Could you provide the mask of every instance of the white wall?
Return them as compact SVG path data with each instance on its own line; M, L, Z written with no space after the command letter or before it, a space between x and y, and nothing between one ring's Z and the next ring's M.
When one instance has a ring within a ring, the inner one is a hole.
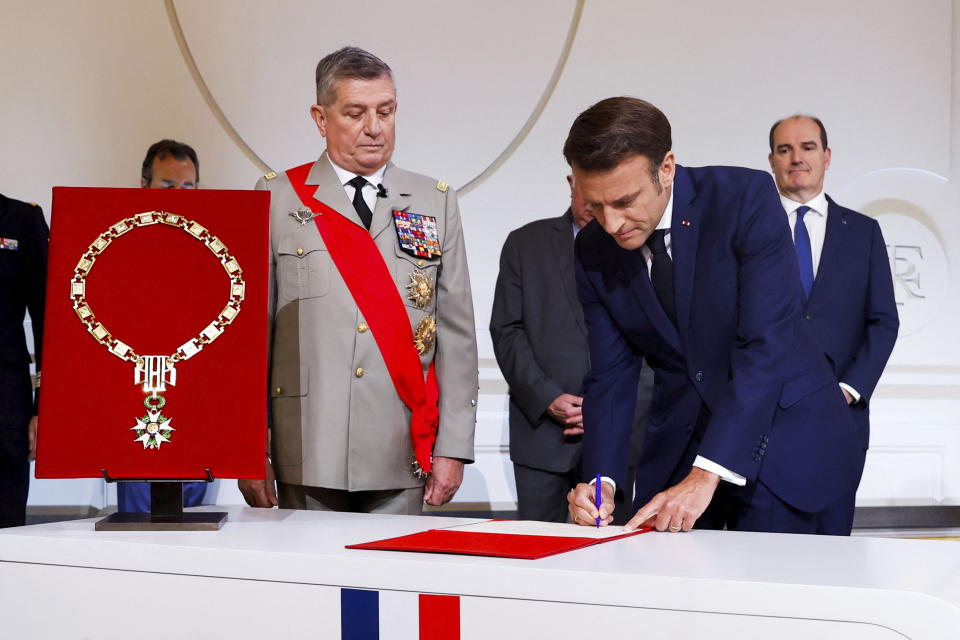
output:
M217 188L250 188L264 164L277 170L313 159L323 146L306 114L313 95L313 69L320 56L347 43L369 48L394 66L399 87L397 164L467 188L461 198L477 314L482 376L477 463L457 500L505 505L512 501L512 475L506 455L505 387L493 360L487 330L500 245L509 230L533 219L557 215L567 206L561 145L574 115L599 98L617 94L639 95L660 106L673 121L676 154L684 164L736 164L766 169L766 135L771 121L797 111L816 113L826 122L834 154L827 189L842 203L879 217L890 246L905 327L873 406L874 441L860 497L863 504L960 502L960 344L953 331L960 308L957 271L960 252L956 152L956 1L857 0L841 3L813 0L799 7L755 0L655 3L620 0L491 0L481 3L421 1L333 3L197 0L130 2L120 0L15 2L0 1L0 76L6 86L0 97L0 192L49 207L52 185L135 186L144 149L162 136L187 141L200 153L202 185ZM71 504L95 492L71 482L35 483L32 504ZM572 46L555 84L550 81L572 33ZM176 15L186 48L177 45Z

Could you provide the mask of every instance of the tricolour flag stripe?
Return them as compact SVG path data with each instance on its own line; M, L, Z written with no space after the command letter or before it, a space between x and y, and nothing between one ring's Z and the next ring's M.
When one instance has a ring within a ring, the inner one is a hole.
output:
M414 592L394 591L380 591L379 607L380 619L379 626L380 636L379 640L417 640L419 634L418 627L419 614L418 607L419 594Z
M419 614L420 640L460 640L460 600L458 596L449 596L423 594L419 595Z
M341 588L340 609L341 640L410 640L416 638L420 640L460 640L460 597L393 591L383 591Z
M341 640L379 640L379 595L378 591L361 590L342 588L341 593Z

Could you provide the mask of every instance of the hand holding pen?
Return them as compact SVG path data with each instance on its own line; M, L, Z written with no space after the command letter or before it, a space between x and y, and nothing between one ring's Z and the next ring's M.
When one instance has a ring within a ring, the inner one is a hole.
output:
M612 485L601 481L595 484L580 483L568 493L568 510L571 522L585 526L607 526L613 521L614 501L614 491ZM597 501L598 487L600 496L600 507L597 509Z

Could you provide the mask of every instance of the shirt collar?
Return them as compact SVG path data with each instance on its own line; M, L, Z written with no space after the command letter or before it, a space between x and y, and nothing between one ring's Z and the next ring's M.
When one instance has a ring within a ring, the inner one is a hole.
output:
M800 203L785 196L780 193L780 199L785 211L789 215L795 214L796 210L801 206L806 206L816 213L822 216L826 216L827 212L828 204L826 197L825 192L821 191L817 196L804 203Z
M672 222L672 215L674 203L674 197L675 191L671 186L671 191L669 199L662 216L656 228L657 230L664 229L669 232Z
M346 185L355 177L359 175L342 168L332 161L328 155L327 157L336 174L341 185ZM381 184L385 172L386 164L372 174L365 176L361 176L374 186Z

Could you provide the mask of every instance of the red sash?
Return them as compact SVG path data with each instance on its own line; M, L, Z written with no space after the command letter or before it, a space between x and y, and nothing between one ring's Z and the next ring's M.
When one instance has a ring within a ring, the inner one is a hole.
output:
M425 381L422 365L414 343L414 337L407 311L395 281L370 233L347 219L330 207L313 197L313 189L305 184L313 163L307 163L286 172L292 186L303 204L316 214L313 218L333 261L370 329L382 355L390 376L399 396L412 413L410 431L415 461L426 474L432 469L432 452L439 423L439 390L433 362L430 366Z

